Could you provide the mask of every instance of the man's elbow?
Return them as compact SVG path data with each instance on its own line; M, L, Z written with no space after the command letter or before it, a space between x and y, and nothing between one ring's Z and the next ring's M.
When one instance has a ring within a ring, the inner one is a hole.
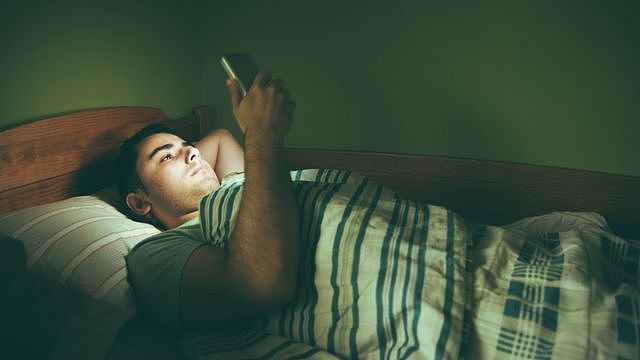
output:
M215 289L208 291L202 288L196 290L197 294L183 298L182 306L183 329L196 330L218 330L227 328L238 322L278 311L288 304L294 299L296 291L295 283L266 282L259 285L254 282L249 282L236 278L225 290Z

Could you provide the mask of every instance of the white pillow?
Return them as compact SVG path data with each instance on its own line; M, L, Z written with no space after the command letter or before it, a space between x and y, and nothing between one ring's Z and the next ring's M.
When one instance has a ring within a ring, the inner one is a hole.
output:
M151 225L131 220L115 208L96 196L80 196L61 201L20 210L0 216L0 236L15 239L23 243L26 256L26 265L29 270L53 282L75 290L95 300L108 311L118 313L119 317L130 318L135 312L135 304L131 288L128 284L125 257L133 246L145 238L161 231Z

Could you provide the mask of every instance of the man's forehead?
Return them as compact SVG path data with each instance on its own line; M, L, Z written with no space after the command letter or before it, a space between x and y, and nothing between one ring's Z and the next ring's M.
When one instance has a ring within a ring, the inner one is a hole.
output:
M155 149L162 146L169 144L181 144L185 141L183 139L175 135L167 133L158 133L150 136L140 143L139 148L139 158L148 158Z

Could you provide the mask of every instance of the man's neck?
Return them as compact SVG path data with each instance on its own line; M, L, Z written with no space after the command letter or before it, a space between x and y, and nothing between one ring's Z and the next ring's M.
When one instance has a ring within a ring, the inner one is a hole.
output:
M172 229L177 227L193 219L199 215L199 210L197 210L190 213L185 214L177 217L164 220L161 219L162 223L165 225L166 229Z

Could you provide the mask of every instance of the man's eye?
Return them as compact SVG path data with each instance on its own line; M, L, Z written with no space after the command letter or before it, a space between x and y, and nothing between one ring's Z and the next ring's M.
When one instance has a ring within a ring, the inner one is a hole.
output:
M161 157L161 162L164 162L172 159L173 157L173 155L171 154L167 154Z

